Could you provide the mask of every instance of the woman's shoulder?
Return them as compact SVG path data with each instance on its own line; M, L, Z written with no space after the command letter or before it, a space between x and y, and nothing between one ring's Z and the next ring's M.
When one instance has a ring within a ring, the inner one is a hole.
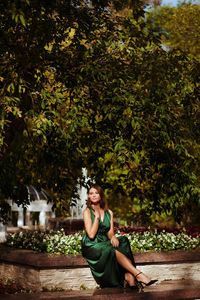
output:
M91 214L91 212L90 207L86 207L83 211L83 214Z
M87 207L82 211L85 212L89 212L90 211L89 207Z
M87 206L83 211L83 219L86 220L91 218L91 213L89 208Z

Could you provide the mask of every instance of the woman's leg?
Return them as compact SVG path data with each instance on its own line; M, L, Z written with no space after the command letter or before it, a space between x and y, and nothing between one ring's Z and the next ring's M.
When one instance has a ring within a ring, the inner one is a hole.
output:
M117 250L115 250L117 261L122 267L135 276L140 272L137 268L133 266L132 262L122 253ZM141 273L137 278L138 280L144 282L145 284L149 283L151 279L143 273Z

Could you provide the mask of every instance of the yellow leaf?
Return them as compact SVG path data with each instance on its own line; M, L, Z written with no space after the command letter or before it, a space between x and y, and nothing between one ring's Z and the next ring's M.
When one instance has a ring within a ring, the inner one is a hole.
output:
M71 39L74 37L76 29L75 31L75 28L71 28L70 32L69 33L70 40Z

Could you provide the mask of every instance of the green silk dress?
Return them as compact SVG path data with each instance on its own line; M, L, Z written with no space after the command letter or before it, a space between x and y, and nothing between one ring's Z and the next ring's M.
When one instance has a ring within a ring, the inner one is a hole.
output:
M105 211L103 221L99 220L99 226L98 230L94 239L89 238L85 231L82 241L82 252L83 256L87 261L90 267L92 273L96 281L100 286L101 288L116 287L123 287L124 281L124 276L127 271L123 267L118 264L115 251L118 250L129 258L132 262L135 267L135 264L130 245L129 241L127 237L123 236L118 237L119 243L119 247L113 247L110 241L107 236L107 232L109 231L111 218L109 211ZM91 206L90 209L92 221L93 224L95 217L93 213Z

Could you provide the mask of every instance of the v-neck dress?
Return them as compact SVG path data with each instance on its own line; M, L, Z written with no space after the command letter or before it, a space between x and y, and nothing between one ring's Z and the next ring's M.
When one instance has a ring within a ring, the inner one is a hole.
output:
M135 262L133 257L128 238L124 236L118 236L119 244L118 248L113 247L110 241L107 236L107 232L108 232L110 228L111 216L109 211L104 211L104 219L99 221L99 226L98 230L94 239L89 238L85 231L82 241L82 255L87 261L90 267L92 273L96 281L100 286L101 288L116 287L123 287L124 279L124 275L127 271L122 267L118 264L115 251L117 250L122 253L126 256L131 260L133 265L135 266ZM93 223L95 217L93 213L91 206L90 208L92 223Z

